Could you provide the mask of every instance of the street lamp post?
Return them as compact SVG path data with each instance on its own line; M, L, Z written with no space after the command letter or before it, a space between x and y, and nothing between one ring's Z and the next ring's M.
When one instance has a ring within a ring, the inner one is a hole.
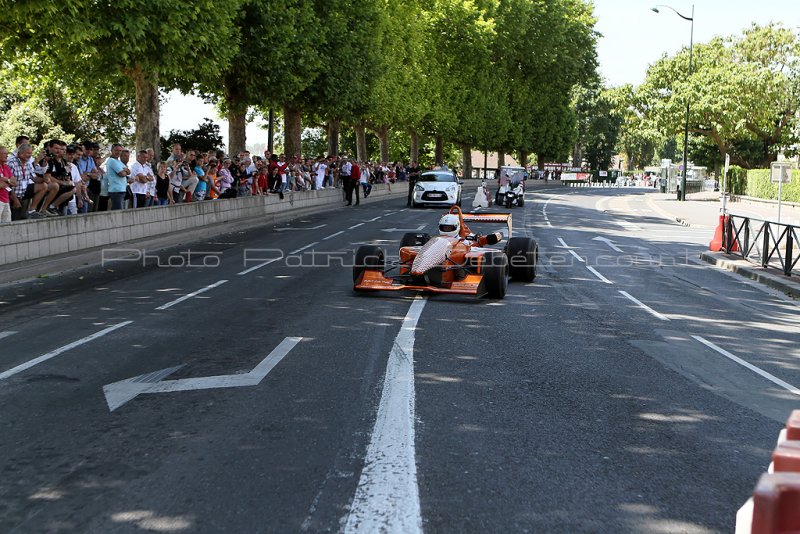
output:
M687 97L686 109L684 139L683 162L683 172L681 180L680 200L685 202L686 188L686 178L688 170L688 136L689 122L690 102ZM659 5L651 8L654 12L659 13L658 7L661 7L670 9L683 19L691 22L690 38L689 61L688 75L690 78L692 71L693 37L694 9L693 3L691 17L687 17L683 15L675 9L667 5Z

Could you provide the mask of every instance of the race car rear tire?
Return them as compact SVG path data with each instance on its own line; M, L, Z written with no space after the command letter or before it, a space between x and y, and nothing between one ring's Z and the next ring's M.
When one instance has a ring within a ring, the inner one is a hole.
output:
M371 245L362 245L357 249L354 260L353 271L353 281L357 282L362 273L367 270L379 270L383 271L385 262L385 255L383 249L377 246Z
M401 240L400 247L413 246L422 246L430 240L430 235L426 233L417 233L412 232L408 233L405 233Z
M508 282L508 257L500 251L492 251L484 254L483 258L484 262L482 267L484 287L486 291L486 297L494 299L503 299L506 293Z
M535 278L538 259L538 245L534 239L525 237L514 237L509 240L506 246L506 252L509 262L509 271L512 279L527 282L532 282Z

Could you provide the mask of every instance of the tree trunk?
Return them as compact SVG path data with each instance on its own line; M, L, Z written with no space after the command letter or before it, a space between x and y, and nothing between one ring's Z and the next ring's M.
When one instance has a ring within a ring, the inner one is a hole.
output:
M580 143L576 143L573 150L572 163L572 167L581 167L583 159L583 148Z
M527 151L523 150L520 150L519 154L520 160L520 165L527 168L529 156Z
M471 147L466 144L462 144L462 150L463 168L462 175L463 179L468 179L472 178L471 152Z
M544 163L545 159L541 154L537 154L537 170L542 171L544 170Z
M437 135L435 138L435 165L439 166L443 165L444 161L444 141L442 135Z
M410 136L410 158L412 162L419 162L419 136L416 130L411 129L409 132Z
M301 139L302 130L301 117L301 109L286 103L284 106L284 152L287 157L287 161L292 157L296 155L300 156L302 152Z
M498 161L497 165L498 169L503 166L505 165L505 153L501 151L498 151Z
M364 122L359 122L354 127L356 138L356 157L359 162L366 162L369 158L366 137L366 128Z
M389 128L386 126L381 126L374 130L375 134L379 141L380 145L380 158L381 162L388 162L389 158L389 154L388 135Z
M229 125L228 136L228 152L232 157L242 151L246 150L246 121L247 105L245 99L237 82L233 77L226 77L224 80L224 94L227 111L227 117Z
M340 131L341 121L337 119L333 119L328 122L327 128L328 140L328 155L339 155L339 135Z
M136 99L136 147L140 150L152 148L156 155L160 155L160 133L159 129L160 109L158 79L156 75L144 73L140 65L136 65L129 73L135 87Z

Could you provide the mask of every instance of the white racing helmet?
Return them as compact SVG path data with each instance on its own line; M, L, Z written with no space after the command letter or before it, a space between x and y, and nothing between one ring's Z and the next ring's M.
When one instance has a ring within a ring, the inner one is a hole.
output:
M460 232L460 221L457 215L448 213L442 216L439 222L439 232L440 236L457 237Z

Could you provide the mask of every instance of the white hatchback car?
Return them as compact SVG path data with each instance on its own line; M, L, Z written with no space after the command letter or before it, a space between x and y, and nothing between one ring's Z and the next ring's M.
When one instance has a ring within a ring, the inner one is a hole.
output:
M456 205L460 206L462 198L462 184L451 170L432 170L423 172L414 187L412 199L412 207L419 207L425 205L444 205L451 206Z

